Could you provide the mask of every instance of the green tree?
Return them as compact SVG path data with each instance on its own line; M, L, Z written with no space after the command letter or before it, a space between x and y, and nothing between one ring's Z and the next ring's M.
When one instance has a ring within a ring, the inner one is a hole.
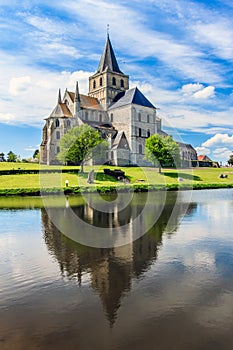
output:
M0 154L0 162L4 162L5 160L5 155L2 151Z
M232 166L233 164L233 154L231 155L230 156L228 162L228 164Z
M18 156L11 151L10 150L7 154L7 162L16 162L18 158Z
M83 172L83 162L89 160L92 156L92 150L103 141L98 131L95 130L91 127L86 124L73 128L66 133L62 138L60 142L60 151L57 156L58 160L63 163L76 164L81 164L81 172Z
M33 154L33 160L39 163L40 155L39 149L36 149Z
M33 154L33 159L37 158L39 153L39 149L36 149Z
M181 165L180 164L180 150L178 144L173 140L171 136L163 137L162 136L158 134L154 134L146 140L145 157L150 161L157 167L159 168L159 173L161 173L161 168L164 166L172 166L172 167Z

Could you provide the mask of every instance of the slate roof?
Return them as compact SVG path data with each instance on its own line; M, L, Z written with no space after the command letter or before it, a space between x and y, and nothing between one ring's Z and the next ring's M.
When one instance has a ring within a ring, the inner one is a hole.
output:
M106 69L111 71L114 72L123 74L120 70L114 53L109 36L107 36L107 40L101 58L97 71L97 73L101 73L106 70Z
M176 141L177 144L182 148L182 147L185 148L193 150L196 152L196 151L192 145L190 144L188 144Z
M129 149L128 141L127 141L124 131L119 131L115 136L114 134L114 139L112 147L112 150L119 148L120 148L120 147L122 143L122 139L123 139L125 147L123 148L128 149Z
M168 134L162 130L158 130L158 134L164 137L166 137L170 135Z
M110 107L108 108L111 109L121 107L130 104L135 104L146 107L153 108L155 109L156 108L143 94L137 87L136 87L126 91L120 92L114 99Z

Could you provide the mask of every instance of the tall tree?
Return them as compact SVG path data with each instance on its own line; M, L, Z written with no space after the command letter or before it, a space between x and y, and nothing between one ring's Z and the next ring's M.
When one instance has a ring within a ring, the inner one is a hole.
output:
M16 153L15 155L12 151L9 151L7 154L7 162L16 162L18 157L17 157Z
M36 149L33 154L33 159L37 158L39 153L39 149Z
M0 162L4 162L5 160L5 155L2 151L0 154Z
M146 140L145 157L150 161L157 167L159 168L159 173L161 173L161 170L162 166L179 166L180 164L180 150L178 144L173 140L171 136L163 137L162 136L158 134L154 134Z
M232 166L233 164L233 154L231 155L230 156L228 162L228 164Z
M57 157L59 161L63 163L80 164L81 166L81 172L83 172L83 163L91 158L93 149L103 141L98 131L95 130L91 127L86 124L73 128L66 133L62 138L60 142L60 151Z

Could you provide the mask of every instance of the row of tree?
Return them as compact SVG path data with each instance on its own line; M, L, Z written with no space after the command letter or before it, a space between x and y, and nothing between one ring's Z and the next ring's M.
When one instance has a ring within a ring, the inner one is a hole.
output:
M83 125L69 130L62 138L60 142L60 151L57 157L62 163L75 164L81 164L81 172L83 172L83 163L91 158L101 157L101 154L106 153L108 145L106 141L104 141L98 131L85 124ZM162 166L167 166L176 167L180 166L180 152L178 144L173 140L171 136L163 137L157 134L155 134L148 138L146 142L146 147L145 158L158 167L160 173Z
M62 138L60 142L60 151L57 157L62 163L68 164L81 165L81 172L83 172L83 163L91 158L101 159L108 148L108 144L101 136L99 132L86 124L83 125L73 128L66 133ZM173 140L171 136L163 137L157 134L154 134L146 140L145 149L145 158L154 164L158 168L160 173L163 166L175 167L179 167L181 162L180 155L180 150L178 144ZM4 161L11 162L19 162L21 158L11 151L7 153L6 159L4 153L0 153L0 162ZM39 162L39 150L36 149L31 160ZM233 165L233 153L228 160L228 165Z
M32 158L24 159L21 160L20 156L16 155L14 152L10 151L5 155L5 153L1 152L0 155L0 162L28 162L32 161L39 162L39 149L35 150Z
M98 131L96 131L91 127L86 124L69 130L60 141L60 151L57 158L63 163L74 164L81 164L81 173L83 170L83 163L91 158L101 157L107 150L108 146L107 142L102 139ZM180 149L178 145L171 136L163 137L157 134L154 134L146 140L145 149L145 159L149 160L153 164L158 168L160 173L162 167L177 167L181 166ZM228 160L228 165L233 165L233 153Z
M20 156L18 156L14 153L11 151L9 151L5 157L5 155L2 151L0 154L0 162L6 162L4 161L11 162L16 162L20 161Z

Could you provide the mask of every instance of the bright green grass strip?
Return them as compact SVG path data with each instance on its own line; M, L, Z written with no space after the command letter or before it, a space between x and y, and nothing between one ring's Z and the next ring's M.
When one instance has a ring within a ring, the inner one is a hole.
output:
M233 187L233 168L201 168L176 170L172 169L164 169L161 175L157 170L153 168L125 167L121 167L130 182L130 186L118 181L112 177L104 174L103 169L107 166L97 167L85 166L85 173L81 174L65 173L62 174L58 172L45 174L0 175L0 195L27 194L38 194L41 187L46 189L47 193L59 192L65 189L67 193L93 192L97 191L102 192L107 192L116 191L116 189L125 191L134 189L136 191L159 190L166 189L170 190L185 189L190 189L219 188L228 188ZM88 173L91 169L95 169L95 183L90 185L87 182ZM223 172L229 176L224 179L218 178ZM65 183L67 179L70 187L66 188ZM178 182L178 177L182 178L183 182ZM38 166L37 164L25 164L29 165ZM1 163L0 166L5 165L6 163ZM116 167L106 167L109 168L116 169ZM12 165L17 163L8 163ZM47 167L49 170L53 167ZM71 167L73 169L78 167Z

